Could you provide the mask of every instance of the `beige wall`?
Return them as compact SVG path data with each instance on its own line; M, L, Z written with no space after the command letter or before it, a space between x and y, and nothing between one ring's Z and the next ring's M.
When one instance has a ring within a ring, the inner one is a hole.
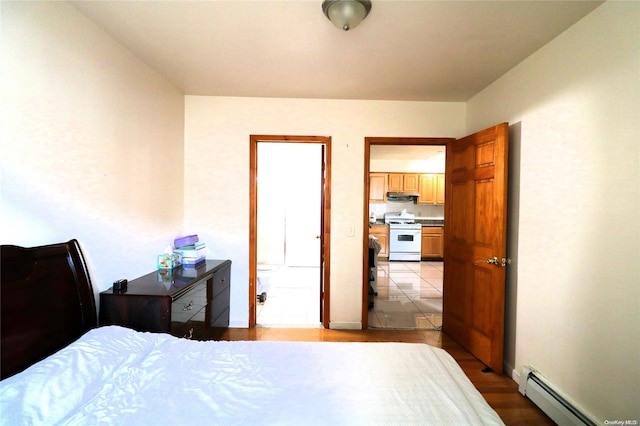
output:
M364 136L463 137L465 117L465 103L440 103L241 98L187 96L185 104L185 232L200 232L208 243L212 257L227 257L232 259L231 325L242 327L248 325L249 180L249 135L254 134L297 135L319 135L332 137L331 216L331 328L361 328L362 265L364 154ZM349 238L348 231L352 225L356 230L355 236Z
M638 334L640 330L640 219L640 61L640 2L607 2L468 102L468 133L502 121L510 122L515 166L519 165L511 196L517 204L512 212L518 220L511 232L510 243L518 248L508 284L510 289L508 359L517 374L525 364L538 370L579 405L594 415L598 421L640 419L640 348Z
M183 147L184 99L181 93L65 2L2 2L2 73L1 196L1 242L28 246L78 239L86 255L96 292L108 288L115 279L136 277L156 268L155 254L169 244L183 229Z
M332 281L332 327L360 327L361 276L362 240L363 140L365 136L457 137L505 121L510 121L513 162L510 244L515 262L510 268L506 360L516 374L524 364L538 369L599 420L639 419L635 397L640 393L638 337L640 296L639 151L640 60L637 23L640 19L639 2L608 2L467 103L440 103L186 97L64 2L1 2L2 86L0 205L0 242L24 245L46 244L77 237L84 247L97 291L108 288L116 278L137 276L155 268L155 254L179 233L198 232L210 245L210 256L233 259L231 325L244 327L248 319L248 264L249 134L327 135L333 138L331 277ZM356 236L347 237L350 226L356 225Z

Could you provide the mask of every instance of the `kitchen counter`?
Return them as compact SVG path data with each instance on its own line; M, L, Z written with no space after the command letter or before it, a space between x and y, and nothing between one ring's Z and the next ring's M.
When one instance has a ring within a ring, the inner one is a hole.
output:
M415 222L420 224L424 226L444 226L444 219L442 218L417 218L416 217ZM369 226L378 225L388 225L381 219L379 219L374 222L369 224L371 225Z
M442 217L416 217L415 219L416 223L422 224L424 226L444 226L444 218Z

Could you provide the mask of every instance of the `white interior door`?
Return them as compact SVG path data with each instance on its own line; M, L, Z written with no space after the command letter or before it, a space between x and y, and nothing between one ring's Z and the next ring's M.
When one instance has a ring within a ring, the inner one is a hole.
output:
M257 258L259 264L281 265L305 267L319 267L321 243L320 238L321 227L322 145L316 144L274 143L260 144L258 152L258 233L257 241L258 249Z
M321 166L322 146L315 144L293 145L290 153L296 157L289 165L289 171L288 194L286 204L285 233L285 262L286 266L311 267L319 267L320 254L321 208L320 190L322 185L321 178Z
M286 170L281 167L283 155L287 155L280 144L264 143L259 146L258 155L259 170L257 195L258 199L257 224L258 231L257 240L257 264L283 265L285 261L285 241L286 193L281 189L284 181L286 181Z

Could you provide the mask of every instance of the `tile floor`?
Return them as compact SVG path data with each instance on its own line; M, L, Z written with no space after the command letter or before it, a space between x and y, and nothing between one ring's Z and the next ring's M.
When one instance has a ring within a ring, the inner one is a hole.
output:
M378 270L377 296L373 297L373 308L369 308L369 317L368 324L370 328L417 329L440 329L442 324L443 261L401 262L378 261Z
M295 267L259 265L257 273L260 282L258 286L258 295L262 284L266 284L268 288L266 302L257 304L256 313L256 327L291 327L296 328L321 327L320 318L320 297L319 292L320 272L318 267Z
M442 293L443 261L413 262L396 262L378 261L378 295L373 298L373 308L369 310L368 327L373 328L406 329L440 329L442 322ZM261 283L268 283L267 299L265 303L257 303L257 327L296 327L300 328L321 327L319 316L319 268L311 268L259 265L258 273Z

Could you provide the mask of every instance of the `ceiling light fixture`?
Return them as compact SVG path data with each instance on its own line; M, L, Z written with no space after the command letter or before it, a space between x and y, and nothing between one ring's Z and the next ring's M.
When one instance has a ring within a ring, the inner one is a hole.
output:
M347 31L356 27L362 22L371 10L371 1L367 0L324 0L322 4L323 14L338 28Z

